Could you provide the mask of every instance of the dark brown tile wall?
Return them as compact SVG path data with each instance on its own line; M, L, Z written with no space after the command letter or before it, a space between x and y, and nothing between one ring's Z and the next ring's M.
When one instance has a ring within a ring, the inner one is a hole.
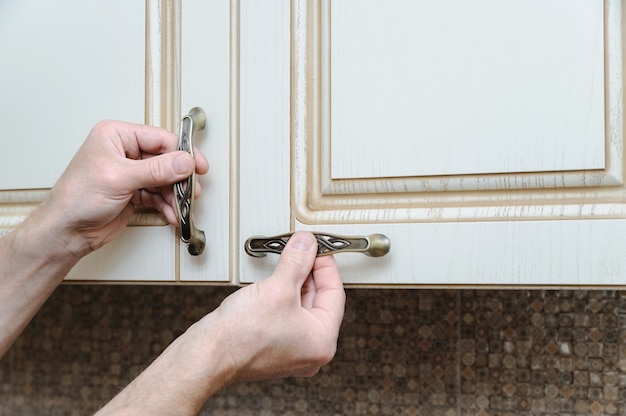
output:
M545 291L529 290L378 290L350 289L336 358L315 377L307 379L288 379L233 385L213 398L202 413L208 415L512 415L626 415L626 292L574 290ZM187 326L217 306L235 288L201 287L67 285L60 287L0 363L0 415L86 415L94 412L142 370L170 341L184 331Z

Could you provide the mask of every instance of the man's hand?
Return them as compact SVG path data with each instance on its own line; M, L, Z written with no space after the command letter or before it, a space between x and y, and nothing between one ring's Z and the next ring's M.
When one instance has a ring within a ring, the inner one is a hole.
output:
M316 257L317 244L313 234L299 231L292 236L282 253L277 267L271 277L261 282L242 288L228 297L219 307L192 326L169 346L145 371L99 412L97 416L148 414L187 416L196 415L210 397L222 388L234 382L290 376L311 376L332 359L336 351L338 335L345 308L345 292L333 257Z
M321 366L329 362L335 354L338 335L345 307L345 294L336 264L333 257L316 257L317 247L315 236L307 232L298 232L291 237L282 253L276 269L270 278L239 290L226 299L216 311L218 318L226 323L232 361L236 370L235 380L239 381L291 376L310 376L316 374Z
M188 177L195 169L200 175L208 172L208 162L198 151L195 162L188 153L177 151L177 136L160 128L108 121L96 125L46 199L12 232L0 239L0 303L2 310L0 316L0 358L4 354L48 297L69 271L82 257L117 237L127 224L133 212L133 206L138 204L156 208L173 224L177 223L174 205L172 184Z
M63 228L59 232L67 231L77 236L83 245L78 247L87 253L99 248L116 237L126 226L136 205L157 208L173 226L177 224L176 210L173 199L172 184L190 176L195 168L197 174L205 174L208 170L208 163L202 154L196 151L196 161L186 152L177 151L177 137L172 133L156 127L109 121L103 121L95 126L52 190L48 198L44 203L47 214ZM195 187L199 195L200 186Z

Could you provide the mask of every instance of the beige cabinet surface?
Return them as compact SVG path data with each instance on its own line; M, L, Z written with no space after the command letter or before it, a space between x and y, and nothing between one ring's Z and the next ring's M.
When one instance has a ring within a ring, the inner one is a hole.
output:
M231 47L231 147L229 175L235 195L231 215L234 277L250 283L272 271L277 257L250 258L241 251L244 240L253 235L275 235L289 230L306 229L350 235L387 234L393 243L390 254L382 258L368 258L358 254L337 256L345 283L369 286L394 285L622 285L626 276L623 248L626 235L623 154L623 13L620 1L513 1L502 5L489 1L455 1L444 4L427 1L303 1L259 3L250 0L237 3ZM198 65L210 66L210 57L198 58Z
M625 280L626 202L623 135L623 12L620 0L514 0L505 4L484 0L439 2L410 0L272 0L189 0L147 3L123 14L129 28L117 22L120 39L97 33L96 22L80 31L104 42L97 49L78 53L65 39L48 39L66 58L53 62L73 70L54 69L64 84L84 83L75 96L61 88L62 105L54 105L58 83L43 82L27 101L46 98L46 123L33 129L42 149L36 165L44 165L50 154L58 155L50 170L13 180L16 170L27 160L3 156L0 165L4 229L11 229L30 202L35 203L43 191L13 191L48 188L96 119L108 117L143 121L176 131L179 118L195 105L205 109L208 127L197 136L196 145L208 156L211 172L200 180L204 194L195 206L194 221L208 236L205 254L192 258L171 227L159 226L159 217L151 214L137 221L149 226L129 228L126 235L72 271L76 279L248 283L264 278L273 270L278 257L252 258L245 254L242 243L252 235L275 235L300 229L348 235L386 234L391 240L391 253L379 259L356 254L336 255L345 283L358 286L412 286L543 285L552 286L621 285ZM36 57L21 57L0 27L0 47L13 52L12 74L0 76L13 101L24 98L8 78L20 78L20 67L31 67ZM2 139L8 148L31 118L1 98L2 111L16 121ZM69 62L116 61L141 58L121 72L97 65L77 72ZM102 98L94 108L84 104L95 77ZM129 6L121 1L110 4L108 11ZM49 134L66 148L50 147ZM67 27L61 15L53 26ZM66 120L76 118L85 123L81 127ZM61 29L71 40L79 35ZM8 2L18 11L22 2Z
M3 149L0 153L0 235L14 228L46 194L46 190L52 186L96 122L103 119L116 119L139 123L162 124L159 102L161 57L160 49L161 13L157 3L119 0L102 2L71 0L53 1L30 1L6 0L0 4L0 52L2 56L0 67L0 110L3 128L0 140ZM163 221L157 214L140 215L132 221L136 224L154 225L129 227L116 242L83 259L68 276L69 280L170 281L175 280L175 231L162 225Z

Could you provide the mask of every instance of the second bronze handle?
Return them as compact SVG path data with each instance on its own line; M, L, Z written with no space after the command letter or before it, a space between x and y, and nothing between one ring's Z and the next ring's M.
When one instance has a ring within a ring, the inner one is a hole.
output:
M318 256L329 255L344 252L359 252L372 257L379 257L383 256L389 252L391 244L389 238L381 234L374 234L367 236L342 236L324 233L314 232L318 245ZM250 256L257 257L264 257L268 253L272 253L281 254L293 232L270 237L258 236L249 238L245 243L245 250Z

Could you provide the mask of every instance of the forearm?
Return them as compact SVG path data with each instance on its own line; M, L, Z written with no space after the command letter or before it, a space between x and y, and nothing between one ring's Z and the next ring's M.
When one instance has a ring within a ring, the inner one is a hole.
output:
M76 243L62 233L58 227L59 222L55 223L54 216L45 214L37 208L17 229L0 239L0 303L2 310L0 317L0 357L2 357L32 318L69 271L83 255L77 250L71 250L77 248Z
M157 359L109 403L97 413L97 416L148 414L162 416L170 415L189 416L198 414L207 400L219 390L232 382L235 374L230 355L232 348L226 348L221 328L222 324L212 313L191 327L168 347Z

